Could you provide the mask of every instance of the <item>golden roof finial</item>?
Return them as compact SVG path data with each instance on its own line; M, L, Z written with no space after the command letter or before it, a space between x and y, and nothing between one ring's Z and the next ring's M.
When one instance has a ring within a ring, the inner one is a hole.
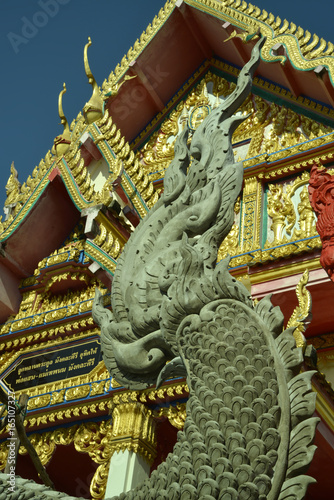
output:
M65 82L63 85L63 90L59 93L58 104L58 110L59 116L61 120L61 124L65 127L62 135L57 136L54 140L54 145L56 153L58 157L65 155L68 150L71 143L71 134L69 126L66 118L63 111L62 100L63 94L67 91Z
M69 130L69 126L66 118L63 111L62 100L63 94L67 91L65 82L64 84L63 82L63 90L59 93L58 104L58 110L59 116L61 120L61 123L64 127L64 131L65 131Z
M88 77L89 81L89 83L93 86L93 90L96 86L97 88L97 84L93 75L90 68L88 60L88 52L87 54L88 49L92 44L91 37L88 37L88 43L85 45L84 50L84 63L86 76Z
M92 42L90 37L88 37L88 42L84 48L84 62L85 72L88 78L88 82L92 85L93 89L92 95L89 101L85 105L83 109L83 113L86 123L90 124L101 118L103 115L103 101L100 95L99 88L89 66L87 51L89 46L91 46Z

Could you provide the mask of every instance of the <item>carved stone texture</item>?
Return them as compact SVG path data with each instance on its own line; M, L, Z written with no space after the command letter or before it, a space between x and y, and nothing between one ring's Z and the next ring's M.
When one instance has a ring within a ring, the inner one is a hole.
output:
M187 416L183 432L178 433L178 442L164 464L159 467L144 484L124 496L127 500L147 497L168 499L173 498L286 499L291 498L302 499L312 478L303 475L315 451L312 441L318 419L310 417L314 411L315 395L311 390L311 378L314 372L299 373L302 360L302 350L296 347L292 328L282 332L283 316L279 308L273 308L269 296L259 302L255 308L225 268L218 274L225 298L210 303L203 307L199 314L192 314L183 320L176 333L177 348L186 365L190 396L187 405ZM163 371L169 372L168 365Z
M322 243L322 248L320 260L321 265L327 272L331 280L334 281L334 200L334 176L327 173L324 167L313 166L309 182L309 197L311 205L318 218L316 228L320 236Z
M188 130L184 129L176 142L174 158L166 172L163 195L146 217L137 227L119 258L113 282L112 301L112 313L102 307L98 293L93 310L94 321L100 325L102 346L106 365L113 377L121 383L133 389L141 389L154 382L167 360L176 355L175 333L182 320L188 315L199 311L205 304L220 297L212 281L216 266L218 248L229 232L234 221L234 205L242 187L243 166L241 162L235 164L231 138L234 131L247 116L234 114L249 94L252 86L252 76L259 62L259 51L263 43L262 38L255 47L250 60L241 71L234 92L202 122L193 135L189 149L188 144Z
M303 351L295 346L294 327L283 332L283 316L279 308L273 308L268 296L254 308L246 288L229 275L228 269L229 257L216 266L217 249L233 223L232 208L240 189L242 170L240 164L234 165L231 150L231 132L237 121L232 114L247 95L261 40L254 49L251 62L242 70L235 92L201 124L195 133L188 152L185 131L177 144L175 158L166 173L164 193L157 205L138 227L124 250L115 275L112 301L113 315L102 308L97 294L93 311L95 321L101 325L101 338L105 361L113 376L128 386L137 388L159 372L158 384L172 375L184 371L190 390L185 424L173 451L144 484L123 496L128 500L140 498L177 498L272 499L303 498L311 479L303 475L315 451L312 441L318 419L312 418L315 402L310 383L313 372L299 374ZM171 352L176 356L168 365L163 365ZM190 155L193 159L187 175Z
M112 313L103 308L101 295L97 293L93 310L94 319L101 326L101 340L105 362L112 376L130 388L143 388L159 376L159 384L172 374L185 371L190 392L184 429L178 433L178 441L165 461L139 487L120 495L119 499L136 500L146 499L301 500L312 478L303 475L316 451L312 443L318 419L312 417L315 405L315 395L311 390L311 378L314 372L299 373L303 357L301 348L297 348L293 335L294 327L283 331L283 315L278 307L273 308L268 296L254 306L246 288L228 273L229 257L216 266L217 250L230 230L234 219L234 204L242 185L242 162L235 165L231 143L232 132L245 116L232 116L250 92L252 76L259 61L259 51L265 40L260 39L253 49L251 60L241 71L234 93L202 122L194 134L189 151L187 144L187 131L182 133L176 145L176 155L165 176L165 190L160 200L135 230L119 259L112 290ZM165 365L166 360L174 355L174 360Z

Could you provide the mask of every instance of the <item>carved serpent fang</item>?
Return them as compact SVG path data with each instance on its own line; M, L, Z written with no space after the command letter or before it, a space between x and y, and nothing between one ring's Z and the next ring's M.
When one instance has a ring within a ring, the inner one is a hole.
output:
M232 226L234 203L241 189L243 169L242 163L235 164L231 141L232 132L246 116L233 115L250 92L253 74L259 61L259 51L265 40L261 38L254 48L249 62L240 73L235 91L195 131L189 151L186 130L181 134L176 144L175 157L166 174L164 192L159 201L137 228L120 257L114 279L112 295L112 313L103 307L100 292L96 294L93 310L94 320L101 326L101 341L106 365L113 376L128 388L141 389L157 379L160 383L175 370L184 369L190 390L185 425L172 452L144 483L133 490L120 495L119 499L158 499L283 500L302 499L312 478L303 475L313 456L315 448L312 444L317 418L312 418L315 402L310 383L313 372L299 373L303 358L301 349L296 347L292 328L283 331L283 315L278 307L273 308L268 296L254 306L245 287L230 276L228 269L229 257L216 266L217 250Z

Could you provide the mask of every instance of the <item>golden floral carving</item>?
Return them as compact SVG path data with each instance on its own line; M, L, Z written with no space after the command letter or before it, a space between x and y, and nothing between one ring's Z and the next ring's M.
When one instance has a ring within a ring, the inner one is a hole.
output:
M55 452L56 446L55 442L50 438L50 432L43 435L39 434L30 435L29 438L35 449L40 459L43 466L47 465L51 459L54 452ZM27 451L22 445L19 450L19 454L23 455L27 454Z
M60 391L56 391L52 393L52 398L50 404L52 405L62 403L64 400L65 391L64 389Z
M85 385L83 385L73 388L67 389L65 397L66 400L69 401L77 399L85 398L89 393L92 387L88 384Z
M16 321L13 322L11 326L11 331L16 332L14 331L22 330L31 326L32 322L32 317L30 317Z
M19 311L15 317L16 320L29 316L34 313L35 309L35 303L37 295L36 291L29 291L27 292L23 292L22 296L23 295Z
M9 450L7 441L5 441L0 444L0 470L2 470L5 468L7 461L8 452Z
M158 414L159 418L161 416L166 416L171 424L178 429L181 430L183 429L186 417L186 404L184 403L177 403L175 407L171 405L171 406L167 408L165 407L160 409Z
M95 383L91 385L91 389L90 396L92 396L104 394L105 390L105 382L103 379L102 381Z
M75 432L78 427L77 425L71 427L58 429L40 434L33 434L29 436L29 438L33 445L42 463L45 467L49 463L56 449L56 445L67 445L73 442ZM19 450L19 454L23 455L28 454L26 450L22 445Z
M90 491L92 498L98 500L103 499L105 494L108 477L110 465L110 460L99 465L92 479L90 487Z
M47 406L50 402L51 400L51 396L50 394L46 394L46 395L34 397L29 399L27 407L29 411L30 410L40 408Z
M87 453L97 463L102 463L104 460L106 455L105 446L109 443L112 433L112 427L109 420L107 421L103 421L99 424L94 422L89 422L85 425L80 425L75 434L74 439L74 444L77 451Z
M239 248L238 249L239 241L239 226L235 223L233 223L233 226L221 245L218 251L217 261L219 261L225 258L228 254L232 256L236 254L238 252Z
M110 442L112 431L112 427L109 421L102 421L100 425L92 422L86 424L85 426L81 425L76 432L74 439L74 444L77 451L90 454L89 455L99 466L95 473L91 482L90 491L93 499L102 499L104 496L108 475L110 461L113 451Z

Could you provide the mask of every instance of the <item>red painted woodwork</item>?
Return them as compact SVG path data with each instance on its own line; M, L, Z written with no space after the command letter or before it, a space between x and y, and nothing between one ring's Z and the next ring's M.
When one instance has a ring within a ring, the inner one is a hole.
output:
M76 450L74 444L72 443L65 446L61 445L57 445L56 449L50 461L46 467L47 473L54 484L57 491L66 493L73 496L78 496L89 499L91 498L90 488L90 484L98 465L91 458L88 453L81 453ZM24 478L31 479L40 484L43 484L38 475L29 455L27 454L22 456L19 453L16 468L16 473Z
M322 266L327 272L332 281L334 281L334 194L334 176L327 173L324 167L314 166L312 169L309 184L309 197L311 205L318 218L316 227L322 242L322 250L320 258L320 262Z

